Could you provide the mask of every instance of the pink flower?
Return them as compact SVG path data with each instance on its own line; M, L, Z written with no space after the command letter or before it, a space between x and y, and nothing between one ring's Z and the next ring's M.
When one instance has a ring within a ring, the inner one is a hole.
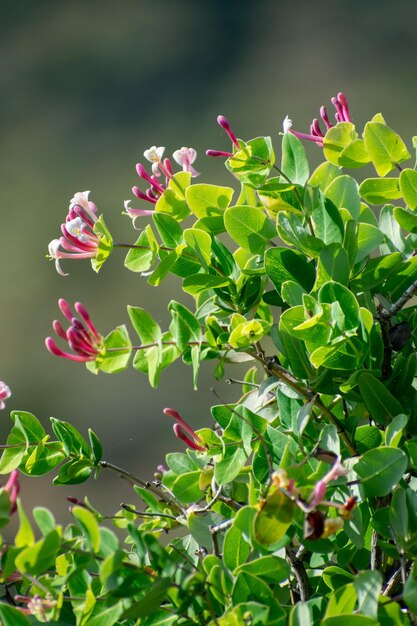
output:
M16 469L11 472L11 473L7 482L4 488L7 493L8 491L10 502L10 515L17 511L17 498L20 492L19 471Z
M62 236L51 241L48 246L49 256L50 260L55 260L55 264L57 271L60 275L66 276L60 265L60 260L68 258L73 259L95 258L97 254L100 241L100 237L94 232L94 225L97 221L96 213L97 209L96 205L92 202L88 200L89 191L76 193L70 202L68 213L64 224L61 225Z
M132 193L138 198L154 205L165 192L170 180L174 175L172 164L169 158L162 159L166 147L153 146L144 152L145 158L152 163L152 175L148 173L145 167L139 162L136 166L136 171L140 178L148 185L147 189L143 191L137 186L132 186ZM196 150L184 147L179 150L175 151L173 156L176 162L181 165L184 171L190 172L193 177L200 175L192 166L196 156ZM124 203L126 214L134 219L138 217L153 215L153 209L143 209L134 207L130 207L130 200L126 200ZM161 181L161 174L165 176L165 181Z
M324 134L320 126L319 120L315 118L310 127L310 134L302 133L292 130L292 122L287 115L283 124L283 132L290 132L300 139L304 139L316 142L319 146L323 147L323 142ZM343 122L351 122L351 119L347 100L344 94L340 92L337 96L332 98L331 100L336 110L335 117L336 123ZM333 125L329 120L326 108L323 105L320 109L320 116L327 130L333 127Z
M0 410L1 410L5 409L5 405L6 406L4 401L8 399L11 395L11 392L9 387L2 381L0 381Z
M183 441L193 450L205 452L206 448L202 445L203 443L201 439L193 430L183 419L179 413L173 409L169 408L164 408L164 414L173 418L176 422L173 427L174 432L177 438Z
M196 177L199 176L199 172L196 171L192 165L196 159L197 153L195 149L186 147L182 147L181 149L177 150L173 153L173 157L176 162L183 167L183 171L191 173L192 177Z
M80 362L95 361L103 349L103 339L94 326L86 309L81 303L76 302L74 306L82 321L73 315L70 307L67 301L61 299L57 302L63 315L71 322L69 327L66 331L58 320L53 321L53 329L58 336L68 343L69 347L73 350L75 354L62 351L51 337L46 338L45 343L48 350L52 355L63 357L73 361Z
M324 500L326 493L328 483L337 479L347 474L347 470L343 466L339 458L337 458L334 463L332 467L326 475L320 480L316 484L312 493L309 503L310 508L315 508Z
M236 136L231 127L229 122L225 116L219 115L217 119L218 124L225 130L235 149L240 151L241 147ZM214 157L224 157L228 158L233 156L233 152L229 152L225 151L208 149L210 150L206 150L206 155Z

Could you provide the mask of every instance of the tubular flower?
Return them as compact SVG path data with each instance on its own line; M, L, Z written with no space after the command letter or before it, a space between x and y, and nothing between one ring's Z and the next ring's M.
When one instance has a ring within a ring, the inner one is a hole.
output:
M176 162L183 167L183 171L190 172L192 177L197 177L199 174L192 165L196 159L197 153L195 149L186 147L182 147L181 149L177 150L173 153L173 157Z
M325 134L322 130L318 119L316 117L312 122L310 129L310 134L302 133L292 130L292 121L287 115L283 123L283 133L290 132L300 139L304 139L316 142L316 144L322 147L323 145L323 139ZM343 122L351 122L351 119L347 100L344 94L340 92L337 96L332 98L331 101L336 110L335 117L336 123ZM333 127L333 125L329 119L326 107L322 106L320 109L320 116L327 130Z
M173 409L169 408L164 408L164 414L173 418L176 422L173 427L174 432L177 438L185 442L191 449L204 452L206 450L201 439L193 430L183 419L179 413Z
M138 198L146 201L154 205L165 192L170 180L174 175L172 164L169 158L162 159L166 147L153 146L144 152L145 158L152 163L152 175L148 173L145 167L140 162L136 166L136 171L140 178L147 183L148 187L144 193L138 186L132 186L132 193ZM183 147L173 153L174 160L183 167L183 171L190 172L193 178L200 175L192 166L197 154L193 148L187 148ZM145 209L130 207L130 200L126 200L124 203L125 210L127 215L132 218L147 216L153 214L153 209ZM161 182L161 175L165 176L165 183Z
M217 119L218 124L225 130L235 149L240 151L241 147L236 136L231 127L229 122L225 116L219 115ZM224 157L228 158L233 156L233 152L229 152L225 151L209 149L205 151L207 156L218 157Z
M20 492L19 471L16 469L12 471L6 484L4 487L5 491L9 494L10 504L10 515L17 511L17 498Z
M100 237L94 232L94 226L98 219L96 215L97 208L95 204L88 200L89 191L76 193L70 202L68 213L66 217L65 223L61 225L62 236L50 242L48 248L49 253L48 258L55 261L57 272L61 275L66 276L60 265L60 260L65 258L74 259L95 258L97 254L100 241Z
M73 315L67 300L61 299L57 302L63 315L71 322L69 327L66 331L60 322L56 320L52 324L55 332L58 336L68 343L69 347L74 351L74 354L62 351L51 337L46 338L45 343L48 350L52 355L63 357L73 361L80 362L95 361L103 349L103 338L97 331L91 320L86 308L80 303L76 302L74 306L75 310L79 315L82 321Z
M339 458L337 458L332 467L326 475L320 480L316 484L313 490L312 495L309 502L309 507L312 509L316 507L324 500L326 493L328 483L332 481L337 480L338 478L347 474L347 470L343 466Z
M0 381L0 410L1 410L5 409L6 403L5 405L5 400L6 400L11 396L11 392L9 387L2 381Z

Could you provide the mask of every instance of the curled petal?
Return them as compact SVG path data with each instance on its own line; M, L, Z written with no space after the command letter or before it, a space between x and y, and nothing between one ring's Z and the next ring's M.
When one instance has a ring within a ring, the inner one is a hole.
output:
M45 341L46 347L50 353L56 356L62 357L77 362L85 362L95 360L95 357L91 357L71 354L63 351L56 345L54 341L51 337L47 337Z
M291 129L292 125L292 121L289 117L288 114L283 121L283 132L284 134L288 132Z

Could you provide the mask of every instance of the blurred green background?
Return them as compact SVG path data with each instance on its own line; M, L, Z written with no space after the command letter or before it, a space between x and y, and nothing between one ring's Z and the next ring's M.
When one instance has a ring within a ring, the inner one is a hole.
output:
M132 370L114 376L93 376L81 365L52 357L44 348L44 337L49 334L51 321L58 316L57 299L80 300L88 307L98 328L105 334L119 323L127 323L126 304L145 306L165 328L168 322L167 303L172 297L187 302L187 297L180 294L179 283L168 279L159 290L123 268L123 253L116 250L97 277L87 262L62 262L70 276L63 279L45 259L48 242L57 236L73 193L88 189L117 241L133 242L137 236L128 218L121 215L124 200L132 197L130 187L138 182L134 167L150 145L165 145L169 154L184 145L198 150L197 169L203 173L200 182L232 183L219 160L204 157L206 147L229 149L229 143L215 121L219 112L229 117L238 136L272 135L277 147L283 118L289 113L297 130L306 131L321 105L342 89L348 96L353 119L360 125L381 109L389 123L408 140L417 130L417 3L413 0L398 2L378 1L180 0L0 0L0 189L1 357L0 380L6 381L14 392L7 409L29 409L47 426L49 415L70 421L85 433L89 425L102 438L106 459L148 479L167 451L184 448L173 436L170 420L162 415L164 406L175 406L194 427L209 423L209 406L217 401L210 391L212 363L202 369L199 392L192 391L191 371L179 362L164 374L159 390L151 390L144 376ZM115 476L106 476L76 488L53 488L49 477L24 481L24 497L28 507L47 502L61 519L66 517L65 495L87 495L105 513L113 512L121 500L131 500L129 488ZM214 385L221 395L231 400L236 390L221 382ZM2 413L0 434L3 441L11 425L7 410ZM314 162L320 155L315 145L309 148Z

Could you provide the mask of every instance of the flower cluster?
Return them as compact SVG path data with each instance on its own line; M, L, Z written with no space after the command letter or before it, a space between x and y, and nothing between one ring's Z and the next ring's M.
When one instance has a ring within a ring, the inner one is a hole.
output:
M183 441L192 449L198 451L204 452L205 448L201 439L193 430L184 420L178 412L171 408L165 408L163 412L166 415L173 418L176 422L173 427L173 430L177 438Z
M304 535L306 539L314 539L325 538L336 532L342 528L345 519L349 518L352 510L356 504L356 498L350 496L344 504L325 500L328 483L346 475L347 471L343 466L339 457L336 457L331 468L323 478L317 481L307 502L300 497L300 490L295 486L295 482L293 478L288 478L287 472L281 469L275 471L272 475L272 483L276 488L284 491L307 515L304 530ZM319 506L330 507L336 509L339 514L335 517L326 517L324 513L316 508Z
M103 338L97 331L91 320L87 310L80 302L76 302L74 306L75 310L83 320L81 321L73 315L67 300L61 299L57 302L62 313L70 322L69 328L65 330L60 322L56 320L53 321L53 328L58 337L62 338L74 352L74 354L65 352L59 348L51 337L46 338L45 343L48 350L52 355L63 357L73 361L81 362L94 361L103 349Z
M49 258L55 261L56 268L59 274L66 276L60 265L60 260L67 258L76 258L80 259L91 258L95 258L97 254L100 238L94 231L94 226L98 219L96 214L97 208L93 202L88 200L89 191L85 191L76 193L70 202L68 213L65 222L61 225L61 229L63 236L50 242L48 247L49 253Z
M0 381L0 410L6 409L5 408L5 400L6 400L11 396L11 392L9 387L2 381Z
M136 166L136 170L140 178L147 183L148 187L144 193L138 186L133 186L132 191L137 198L144 200L154 205L165 191L170 180L174 174L172 163L169 158L163 158L165 147L153 146L144 152L144 156L152 165L152 175L148 173L145 167L140 162ZM174 160L181 166L183 171L191 173L191 177L197 177L199 174L192 165L196 159L197 153L193 148L183 147L173 153ZM135 208L130 207L131 200L126 200L124 206L127 214L133 218L150 215L154 210ZM165 181L161 182L161 177L165 177Z
M292 121L287 115L283 123L283 133L290 132L300 139L304 139L316 142L316 144L322 147L323 145L323 139L325 134L322 130L318 119L316 117L312 122L310 129L310 134L302 133L292 130ZM335 117L336 123L345 122L351 122L351 119L347 100L344 94L340 92L337 96L332 98L331 101L336 110ZM320 109L320 116L327 130L328 130L334 126L329 119L326 107L322 106Z

